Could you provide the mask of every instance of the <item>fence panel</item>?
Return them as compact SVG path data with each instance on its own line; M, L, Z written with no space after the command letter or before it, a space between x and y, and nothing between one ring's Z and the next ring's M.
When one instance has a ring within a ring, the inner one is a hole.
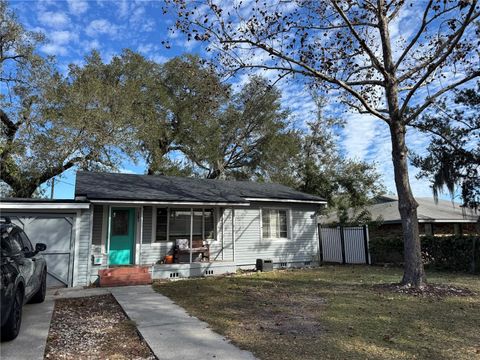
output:
M341 235L337 228L321 228L321 237L323 257L323 262L336 262L343 263L342 254Z
M343 227L344 234L345 248L345 262L351 264L363 264L367 262L365 258L365 246L364 231L363 227Z
M336 228L320 227L320 232L319 230L322 255L322 261L327 262L332 262L354 264L369 264L368 237L368 226L357 226L355 227L334 227Z

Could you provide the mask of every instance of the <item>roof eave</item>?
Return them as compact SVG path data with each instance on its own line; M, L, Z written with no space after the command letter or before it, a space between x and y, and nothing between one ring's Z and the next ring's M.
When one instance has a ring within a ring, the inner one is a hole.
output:
M248 201L269 202L279 202L296 203L317 204L321 205L326 204L327 204L327 202L323 200L310 200L290 199L269 198L259 198L247 197L244 199Z
M109 205L120 204L145 205L167 205L190 206L248 206L251 204L248 202L229 202L221 201L217 202L201 201L168 201L146 200L141 200L119 199L89 199L91 203Z

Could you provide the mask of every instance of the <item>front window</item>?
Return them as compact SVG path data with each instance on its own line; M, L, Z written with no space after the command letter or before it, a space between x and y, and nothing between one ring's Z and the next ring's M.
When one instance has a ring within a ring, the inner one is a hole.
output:
M182 208L156 208L156 226L155 241L176 241L176 239L190 239L191 220L192 210L193 212L192 240L205 240L209 239L213 240L215 237L215 222L214 209L212 208L198 209Z
M287 221L287 210L271 209L262 209L262 234L263 238L288 238Z
M190 225L191 209L170 209L169 226L169 240L174 241L177 239L190 239Z

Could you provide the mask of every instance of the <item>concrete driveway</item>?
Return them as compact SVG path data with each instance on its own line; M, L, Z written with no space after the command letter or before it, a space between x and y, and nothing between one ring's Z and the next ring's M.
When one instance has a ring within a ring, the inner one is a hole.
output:
M40 304L28 304L23 307L22 323L20 333L15 340L8 342L2 342L0 345L0 358L3 360L11 359L20 360L39 360L44 358L44 353L54 306L53 294L49 291L44 302Z

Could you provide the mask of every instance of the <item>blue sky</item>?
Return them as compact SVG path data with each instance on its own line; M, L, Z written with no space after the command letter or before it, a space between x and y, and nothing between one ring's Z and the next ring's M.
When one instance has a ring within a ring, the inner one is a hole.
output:
M147 57L161 63L172 57L188 52L203 53L195 42L188 42L181 35L167 31L175 20L162 14L162 2L130 1L87 1L79 0L57 1L10 1L21 22L30 30L43 31L48 41L39 49L45 54L56 56L61 70L66 71L68 63L82 63L84 56L94 49L98 50L106 61L126 47L139 52ZM381 121L358 114L346 114L347 125L339 134L339 144L342 151L349 157L376 163L389 192L395 193L390 155L391 151L388 128ZM308 101L308 91L299 84L291 81L279 84L282 90L284 106L291 109L297 126L301 126L311 116L315 107L312 101ZM55 198L72 198L74 190L74 171L68 171L58 179L55 188ZM415 196L431 196L431 189L426 181L415 179L416 169L412 168L410 176ZM411 131L408 136L409 147L417 152L423 153L428 141L424 135ZM121 172L144 173L145 169L144 164L125 161L122 167ZM161 40L168 40L172 47L168 50L162 46ZM335 111L335 102L333 98L329 108ZM240 77L237 83L242 83L247 79Z

